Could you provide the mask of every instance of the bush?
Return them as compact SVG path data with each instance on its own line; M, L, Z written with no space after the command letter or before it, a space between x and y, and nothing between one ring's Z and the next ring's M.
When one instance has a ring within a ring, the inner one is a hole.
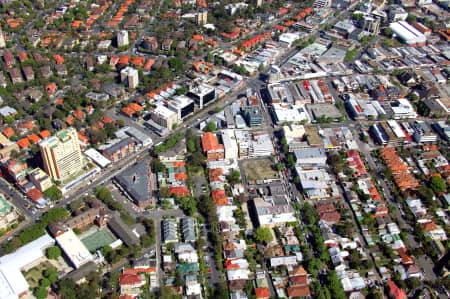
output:
M62 194L60 190L55 186L52 186L43 192L44 194L45 195L52 200L57 200L62 198Z
M56 259L61 256L61 251L59 247L57 246L53 246L49 248L48 248L46 252L46 254L47 258L52 259Z

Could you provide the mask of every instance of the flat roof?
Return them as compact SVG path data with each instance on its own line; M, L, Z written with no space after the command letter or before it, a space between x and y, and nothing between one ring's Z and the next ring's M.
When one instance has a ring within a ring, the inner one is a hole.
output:
M111 163L111 161L105 157L103 155L93 148L92 148L85 151L84 154L94 161L97 164L101 167L104 168Z
M93 257L85 246L78 238L72 230L72 229L67 230L67 231L55 238L58 244L75 267L75 268L79 268L83 265L93 260Z

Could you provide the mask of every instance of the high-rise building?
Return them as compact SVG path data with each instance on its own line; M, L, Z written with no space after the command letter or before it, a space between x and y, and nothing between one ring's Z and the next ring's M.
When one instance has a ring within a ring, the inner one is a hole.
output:
M129 43L128 35L128 31L124 30L123 30L119 32L117 36L117 41L118 47L127 46Z
M77 132L73 127L59 131L55 135L41 141L39 144L44 165L45 170L53 179L62 180L71 176L83 168L83 160L79 144Z
M126 84L128 84L128 87L131 88L135 88L138 86L139 80L138 76L138 72L137 70L130 67L125 67L121 72L121 81Z
M196 17L196 21L197 25L202 25L207 24L207 19L208 11L206 10L202 10L202 11L197 13Z
M6 45L5 40L2 29L1 30L1 25L0 27L0 48L5 48Z

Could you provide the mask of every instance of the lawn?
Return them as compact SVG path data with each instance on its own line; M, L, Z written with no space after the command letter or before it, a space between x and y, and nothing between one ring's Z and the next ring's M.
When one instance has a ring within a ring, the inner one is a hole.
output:
M264 180L277 178L277 172L274 170L273 163L270 159L261 159L257 160L246 161L242 163L247 180L247 181Z
M47 261L45 262L40 264L26 272L23 273L26 280L29 284L30 285L30 289L33 289L39 286L39 281L44 278L44 271L48 269L53 269L58 270Z

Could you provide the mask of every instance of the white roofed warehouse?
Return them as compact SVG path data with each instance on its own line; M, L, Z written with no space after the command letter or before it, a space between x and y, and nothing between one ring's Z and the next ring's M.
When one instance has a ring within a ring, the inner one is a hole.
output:
M398 21L400 22L390 23L389 27L395 35L399 37L403 42L410 46L422 46L426 44L426 36L421 32L406 22L404 21Z

